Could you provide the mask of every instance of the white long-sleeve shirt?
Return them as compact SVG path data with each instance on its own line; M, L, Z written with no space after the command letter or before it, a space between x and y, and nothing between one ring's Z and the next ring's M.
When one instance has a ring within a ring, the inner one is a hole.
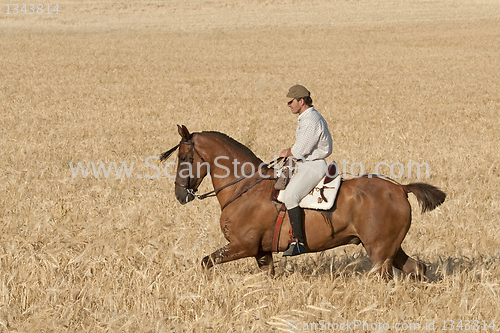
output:
M292 155L297 158L302 158L309 160L325 159L332 153L333 141L326 122L325 120L317 110L312 107L299 114L296 132L296 140L291 150Z

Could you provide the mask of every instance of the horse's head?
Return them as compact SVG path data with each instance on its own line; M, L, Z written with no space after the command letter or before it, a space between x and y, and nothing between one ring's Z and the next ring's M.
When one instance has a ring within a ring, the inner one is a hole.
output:
M160 156L160 162L167 159L178 149L178 159L175 183L175 193L178 200L181 204L185 204L191 201L196 197L201 198L207 197L207 193L197 197L195 193L205 176L210 173L215 188L216 180L218 189L208 193L212 195L217 195L220 190L247 178L247 169L249 163L252 168L251 175L260 170L263 162L254 155L252 151L245 146L224 134L217 132L210 132L190 133L186 127L178 125L178 132L181 137L180 143ZM242 167L243 178L231 172L231 164L234 171L238 164ZM222 160L219 165L218 159Z
M188 129L183 125L182 127L178 125L178 131L181 137L181 140L179 144L178 161L175 185L175 191L176 197L181 204L185 204L191 201L195 198L195 193L204 178L207 174L207 169L208 165L200 154L195 146L195 139L193 135L189 133Z

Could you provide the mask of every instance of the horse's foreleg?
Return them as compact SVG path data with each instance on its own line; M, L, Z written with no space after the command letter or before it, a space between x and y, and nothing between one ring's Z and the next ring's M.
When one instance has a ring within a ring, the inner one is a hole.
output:
M216 264L222 263L226 253L229 244L228 244L209 255L203 258L201 263L203 268L208 269L212 267Z
M254 256L256 251L252 253L251 249L233 245L231 242L223 247L217 250L211 254L203 258L201 263L204 268L208 269L214 266L214 265L223 263L243 258L248 257Z
M259 267L261 271L265 272L271 276L274 276L275 270L274 271L274 266L273 257L271 252L267 252L269 253L260 254L256 256L255 256L258 266Z

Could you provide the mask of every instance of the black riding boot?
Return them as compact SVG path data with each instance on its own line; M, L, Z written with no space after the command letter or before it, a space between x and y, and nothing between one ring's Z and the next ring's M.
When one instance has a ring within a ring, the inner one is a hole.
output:
M289 248L283 253L283 256L293 256L304 253L308 253L304 246L303 226L302 209L298 206L289 210L289 217L293 233L298 242L294 242L290 244Z

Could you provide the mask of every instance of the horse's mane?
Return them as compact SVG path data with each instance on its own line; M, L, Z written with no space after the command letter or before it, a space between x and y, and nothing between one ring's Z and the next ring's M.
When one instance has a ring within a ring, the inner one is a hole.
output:
M205 134L212 135L220 139L231 146L234 149L239 151L248 156L250 160L255 160L258 164L262 163L262 160L255 155L250 149L241 143L237 141L231 137L223 133L215 131L204 131L200 134Z

